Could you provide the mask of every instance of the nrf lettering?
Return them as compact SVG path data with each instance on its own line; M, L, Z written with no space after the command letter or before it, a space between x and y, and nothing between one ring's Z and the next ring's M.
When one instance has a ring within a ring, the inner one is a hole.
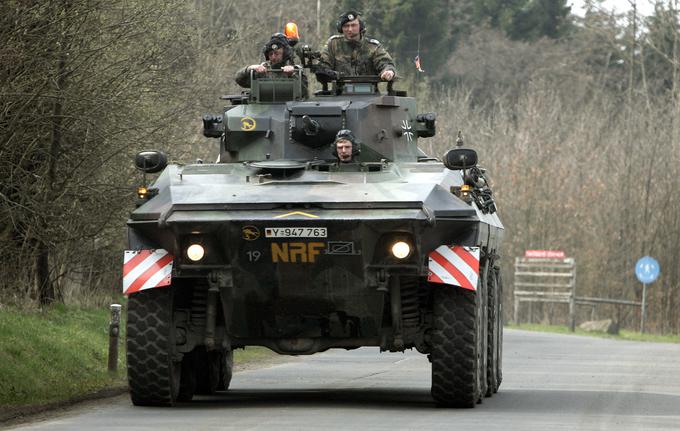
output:
M307 243L303 242L286 242L284 243L272 243L271 248L272 262L276 263L280 262L285 263L316 263L316 258L326 246L324 242L311 242Z

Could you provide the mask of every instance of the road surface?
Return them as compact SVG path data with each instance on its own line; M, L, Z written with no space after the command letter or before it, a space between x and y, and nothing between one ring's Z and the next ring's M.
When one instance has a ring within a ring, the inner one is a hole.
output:
M586 337L506 330L504 346L504 379L499 392L473 409L459 410L436 408L429 395L430 367L426 357L415 352L403 354L379 354L376 348L366 348L353 351L335 351L299 358L275 366L235 373L231 391L212 397L199 397L193 402L173 408L134 408L126 395L84 404L33 422L10 427L19 430L229 430L397 430L680 430L680 345L630 342Z

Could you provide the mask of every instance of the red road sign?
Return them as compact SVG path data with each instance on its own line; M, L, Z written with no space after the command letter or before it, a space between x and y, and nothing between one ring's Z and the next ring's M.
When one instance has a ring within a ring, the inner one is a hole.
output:
M558 250L525 250L525 258L543 258L564 259L565 257L564 251Z

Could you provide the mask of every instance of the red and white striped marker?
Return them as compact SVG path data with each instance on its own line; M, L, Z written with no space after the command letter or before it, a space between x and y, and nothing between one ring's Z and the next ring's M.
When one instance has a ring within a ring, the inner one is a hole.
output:
M128 295L143 290L153 288L167 286L171 284L171 276L174 256L170 255L165 249L156 249L154 250L126 250L124 254L123 283L123 294Z
M457 286L471 290L476 291L479 273L480 247L448 246L442 245L429 254L428 277L428 282L445 284Z

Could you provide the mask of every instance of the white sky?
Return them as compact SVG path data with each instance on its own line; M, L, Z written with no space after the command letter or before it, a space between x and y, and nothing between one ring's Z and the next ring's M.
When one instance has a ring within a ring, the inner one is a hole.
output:
M630 0L605 0L603 3L603 8L618 13L624 13L633 9ZM642 15L650 15L653 11L653 0L635 0L638 12ZM571 0L572 9L572 13L582 16L584 12L583 8L584 0Z

